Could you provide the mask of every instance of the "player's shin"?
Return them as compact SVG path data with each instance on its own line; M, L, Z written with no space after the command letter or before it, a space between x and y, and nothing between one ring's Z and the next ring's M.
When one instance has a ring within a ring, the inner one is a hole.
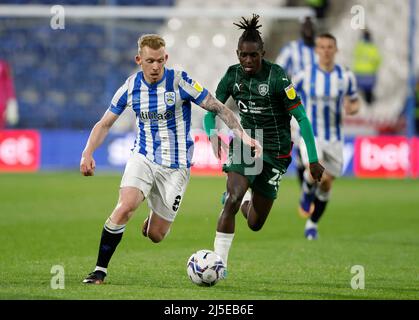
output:
M315 193L314 204L314 210L310 218L311 221L315 223L319 223L318 222L325 211L330 195L330 191L323 191L319 188L318 187Z
M312 214L314 207L313 203L315 195L316 185L307 169L304 173L304 180L302 186L302 194L301 194L299 210L301 216L306 217Z
M125 229L125 225L118 225L113 223L109 217L104 226L101 237L97 262L96 266L96 270L102 271L106 273L106 269L113 254L116 248L121 240L123 233Z

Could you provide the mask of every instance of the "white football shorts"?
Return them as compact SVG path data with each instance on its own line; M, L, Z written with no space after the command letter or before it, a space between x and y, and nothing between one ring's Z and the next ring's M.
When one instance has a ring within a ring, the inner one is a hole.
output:
M343 165L343 143L340 141L335 141L331 142L315 138L316 148L319 162L324 166L326 171L331 175L335 177L339 177L342 175ZM309 165L308 155L305 143L302 138L300 141L300 149L303 162L305 166Z
M173 222L176 216L188 184L190 176L190 168L170 168L162 166L151 161L143 155L139 153L132 153L126 165L124 173L121 182L120 187L135 187L139 189L147 199L149 208L155 213L167 221Z

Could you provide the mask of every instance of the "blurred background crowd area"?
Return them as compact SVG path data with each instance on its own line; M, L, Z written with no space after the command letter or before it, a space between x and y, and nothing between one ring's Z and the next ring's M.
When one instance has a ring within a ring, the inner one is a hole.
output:
M8 65L18 107L18 121L11 122L6 126L16 128L89 130L106 110L114 93L127 77L138 70L134 61L139 36L146 33L157 33L163 35L166 41L169 55L168 67L186 70L192 78L196 79L213 92L229 65L237 63L236 53L237 41L241 33L232 23L239 20L241 16L227 16L213 17L198 13L214 9L248 8L248 18L253 13L260 13L267 60L275 61L281 49L287 42L300 38L301 17L273 17L264 15L257 9L312 8L317 32L331 32L338 40L338 62L352 68L354 64L354 49L364 30L353 28L354 6L360 6L365 13L365 25L370 34L371 40L379 53L380 59L373 101L367 101L363 98L361 111L357 116L345 119L348 134L406 134L405 108L408 94L409 56L409 1L377 0L336 1L316 0L270 0L261 2L245 0L221 0L215 1L193 0L138 0L78 0L56 1L2 0L0 8L6 5L18 5L27 15L0 15L0 59ZM72 6L82 5L97 6L113 6L115 10L129 6L196 8L196 15L189 17L169 17L125 18L65 17L65 28L53 29L50 24L51 17L38 17L31 14L29 5L52 5ZM118 123L113 130L127 131L135 128L132 112L127 113ZM203 110L194 108L192 123L193 128L202 128ZM416 16L419 16L419 8L416 6Z

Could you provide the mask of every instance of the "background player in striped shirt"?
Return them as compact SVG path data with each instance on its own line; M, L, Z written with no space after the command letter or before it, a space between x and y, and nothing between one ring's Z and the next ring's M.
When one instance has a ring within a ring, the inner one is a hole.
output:
M311 122L315 138L319 160L325 168L322 180L317 185L310 175L307 166L305 172L299 211L303 216L308 217L305 227L305 235L307 239L316 239L318 235L317 230L317 224L325 210L327 204L334 179L342 175L344 137L342 125L342 112L351 115L357 113L360 107L354 74L349 70L335 63L335 56L337 52L337 45L336 38L328 33L319 35L316 39L316 51L319 57L319 63L308 67L297 75L294 82L297 90L302 98L308 116ZM301 150L303 162L307 165L309 160L303 141L301 141Z
M241 138L244 144L255 148L256 157L260 156L262 146L246 134L233 113L197 82L189 78L186 73L165 68L165 64L168 58L163 38L157 35L146 35L139 39L136 63L142 67L142 71L130 76L113 97L111 105L100 121L96 123L91 132L81 158L80 171L85 176L93 175L95 168L93 153L103 141L112 125L126 108L133 108L136 114L138 129L138 135L121 181L118 203L110 216L105 223L101 237L97 262L95 270L84 279L84 283L102 284L106 275L108 263L121 239L127 223L139 205L147 198L151 211L143 226L142 233L154 242L161 242L167 234L178 210L189 179L189 170L193 153L193 141L190 135L191 115L191 101L207 110L217 113L229 128L233 130L236 136Z
M318 162L311 125L307 118L299 97L296 93L292 84L283 69L279 66L263 59L264 54L263 43L260 35L258 21L259 16L254 15L252 19L244 19L237 26L244 30L238 42L237 56L240 63L230 66L218 86L216 92L217 98L224 103L231 96L239 107L241 122L244 128L250 130L252 135L259 139L263 139L263 163L261 172L252 172L246 169L255 164L247 164L242 154L243 149L232 141L230 145L228 159L222 170L227 173L227 190L224 206L218 221L216 235L214 243L214 251L221 256L227 266L228 254L234 237L235 227L235 216L240 208L247 221L249 228L254 231L260 230L266 221L278 192L280 182L291 161L292 144L290 130L291 115L296 118L300 126L302 136L306 142L310 160L310 171L314 180L320 180L324 169ZM204 126L207 134L211 136L211 144L215 143L213 128L215 115L210 112L205 115ZM220 157L216 147L216 156ZM248 189L252 188L252 194Z
M282 48L275 62L280 65L287 73L289 77L293 78L297 74L308 66L317 63L318 59L314 49L315 45L315 37L316 29L314 24L310 17L306 17L301 25L301 39L290 41ZM302 161L299 145L300 137L298 125L294 117L291 121L291 130L292 138L295 143L296 159L295 163L300 184L301 185L303 181L303 175L305 167Z
M301 26L301 39L290 41L282 48L275 62L282 67L290 77L292 77L310 65L316 63L318 59L315 52L315 26L310 17L306 17Z

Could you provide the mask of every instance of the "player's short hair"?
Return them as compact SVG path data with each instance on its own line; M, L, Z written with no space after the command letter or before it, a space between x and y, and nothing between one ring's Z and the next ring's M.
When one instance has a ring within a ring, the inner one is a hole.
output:
M335 36L330 33L326 32L327 33L322 33L317 36L316 38L327 38L333 40L336 46L337 46L337 40Z
M154 50L157 50L161 48L161 47L165 47L165 41L160 35L154 34L143 34L138 40L138 52L142 52L140 51L146 46Z
M252 19L247 19L243 17L242 16L242 20L238 23L232 23L235 25L239 27L239 29L244 29L244 30L238 41L238 48L244 42L256 42L259 44L259 48L262 50L264 44L262 40L260 31L258 29L263 26L262 25L258 25L259 15L253 14L253 15Z

